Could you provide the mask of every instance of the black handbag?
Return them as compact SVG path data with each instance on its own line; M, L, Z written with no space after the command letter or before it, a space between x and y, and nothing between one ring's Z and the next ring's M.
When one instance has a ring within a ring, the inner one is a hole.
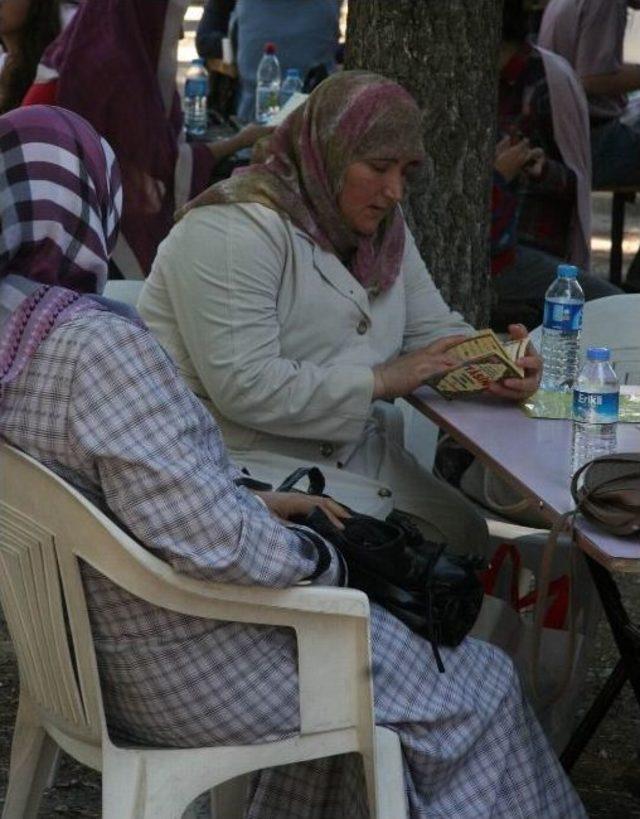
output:
M312 529L332 544L343 555L348 571L348 585L361 590L431 644L439 671L445 671L437 646L457 646L473 627L481 607L484 591L477 572L485 566L481 558L445 553L445 545L426 540L408 516L394 510L384 521L349 510L352 516L343 521L344 529L340 530L331 522L319 506L298 522ZM278 491L293 491L301 478L309 477L308 494L323 495L325 479L317 467L297 469L278 487Z

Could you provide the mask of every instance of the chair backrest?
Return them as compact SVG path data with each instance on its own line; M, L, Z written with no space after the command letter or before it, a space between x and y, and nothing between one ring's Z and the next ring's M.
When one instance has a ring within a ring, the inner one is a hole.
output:
M80 570L80 561L88 563L120 587L159 606L179 610L184 594L172 568L143 548L74 488L46 467L20 450L0 441L0 600L15 647L21 684L39 712L43 725L52 727L61 734L99 748L104 738L105 718L92 636ZM216 603L207 602L211 610Z
M21 685L39 712L43 725L52 725L64 734L96 746L101 744L103 721L102 703L92 639L77 560L66 547L68 531L77 528L85 536L84 522L75 512L73 501L54 484L59 479L31 458L5 444L0 445L0 598L17 656Z
M591 346L606 346L611 350L613 366L622 384L640 384L640 294L621 294L606 297L587 302L584 309L583 331L581 337L581 361L585 358L587 348ZM530 333L535 346L540 350L541 326Z
M109 280L105 286L104 295L112 299L123 302L135 307L137 304L144 282L143 280L132 280Z

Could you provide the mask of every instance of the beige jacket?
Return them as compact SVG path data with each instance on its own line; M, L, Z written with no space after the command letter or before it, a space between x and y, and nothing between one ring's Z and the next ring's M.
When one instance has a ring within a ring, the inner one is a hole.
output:
M308 235L273 210L257 204L207 206L190 212L162 243L138 305L142 316L173 359L192 390L207 403L221 425L225 441L235 454L249 450L266 450L297 458L343 463L384 423L385 412L372 414L373 366L444 336L473 329L445 304L429 275L409 232L400 276L389 290L373 299L333 254L321 250Z

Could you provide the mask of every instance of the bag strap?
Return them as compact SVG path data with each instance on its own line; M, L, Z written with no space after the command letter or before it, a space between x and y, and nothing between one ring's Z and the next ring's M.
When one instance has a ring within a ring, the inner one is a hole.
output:
M527 498L508 504L503 504L493 496L491 487L497 477L492 470L485 466L483 469L483 487L484 495L490 507L498 513L515 514L526 511L531 505L531 500Z
M540 704L549 705L557 701L567 689L574 667L577 625L577 613L573 583L574 572L573 567L576 551L573 541L573 525L578 509L563 514L556 522L550 532L546 543L541 561L538 582L538 594L535 606L531 653L531 679L533 693ZM546 605L549 593L553 560L557 548L559 535L566 530L570 531L572 536L570 548L568 578L568 632L569 642L561 677L557 687L543 702L540 692L539 662L543 628L546 611Z
M292 472L278 487L276 491L281 492L288 492L293 491L295 487L303 478L308 477L309 483L307 494L314 495L322 495L325 488L325 479L323 474L318 467L300 467Z

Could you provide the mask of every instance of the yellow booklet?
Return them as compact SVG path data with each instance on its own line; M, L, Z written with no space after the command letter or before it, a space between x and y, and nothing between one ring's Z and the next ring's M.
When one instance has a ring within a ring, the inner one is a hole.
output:
M424 382L448 399L463 395L469 395L483 391L489 383L507 378L524 378L524 370L514 363L525 354L529 339L513 340L501 342L492 330L485 329L451 347L446 354L460 360L460 365L432 374Z

